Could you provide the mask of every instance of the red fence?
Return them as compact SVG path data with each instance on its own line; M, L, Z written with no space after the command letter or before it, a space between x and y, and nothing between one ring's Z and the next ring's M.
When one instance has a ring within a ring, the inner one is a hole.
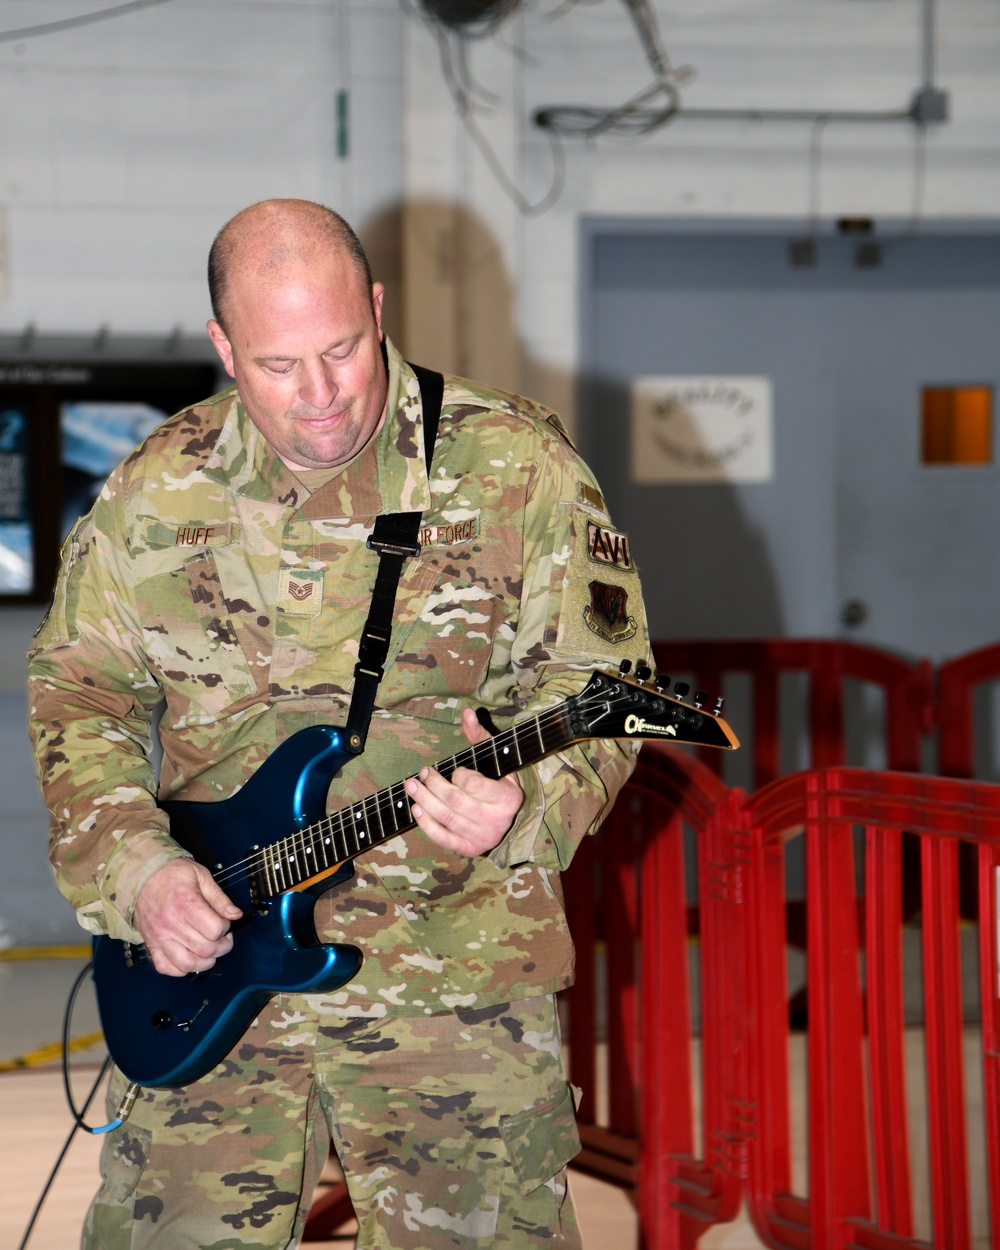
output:
M967 1106L968 1083L964 1042L957 864L959 842L977 847L982 921L978 933L985 1152L983 1176L995 1227L991 1245L1000 1244L1000 1020L998 992L996 882L1000 859L1000 786L852 769L826 769L781 779L749 799L741 816L753 850L744 893L747 902L749 1100L757 1115L748 1142L747 1200L757 1232L770 1246L822 1250L933 1246L946 1250L969 1250L971 1244ZM805 837L809 867L808 1198L793 1193L787 1100L789 1035L785 993L782 864L788 839ZM900 850L903 836L919 838L922 865L924 1030L929 1162L923 1188L930 1193L932 1241L916 1240L910 1157L910 1117L904 1052L902 883Z
M940 733L939 766L968 774L973 767L975 689L1000 677L1000 645L957 659L933 674L931 668L844 643L657 644L659 670L688 673L713 696L729 671L751 674L753 693L751 740L755 778L770 778L752 797L728 788L691 754L649 743L611 819L567 875L567 903L579 953L578 985L568 995L572 1078L592 1091L605 1074L609 1109L600 1117L584 1104L582 1166L638 1188L644 1250L689 1250L710 1224L732 1219L743 1195L761 1240L774 1247L967 1250L972 1244L970 1195L987 1193L995 1230L990 1245L1000 1247L1000 1035L996 879L1000 863L1000 786L916 775L924 737L935 725ZM977 899L982 1078L981 1164L970 1178L966 1105L969 1088L961 974L960 850L971 856ZM872 683L884 690L885 756L900 772L838 767L845 755L844 684L847 679ZM807 1032L793 1039L788 1013L786 855L799 840L805 844ZM927 1123L912 1123L904 1050L903 943L921 944ZM780 762L779 673L795 670L806 675L811 769L782 779L772 777ZM793 1141L789 1055L792 1042L804 1050L806 1128ZM922 1182L911 1158L911 1139L929 1143ZM695 953L687 945L692 901L699 912L700 942ZM598 1030L601 975L606 995L607 1043ZM700 1100L692 1081L692 1056L701 1054ZM793 1159L808 1157L808 1174L794 1176ZM697 961L699 994L688 977L689 958Z
M713 1223L732 1220L738 1211L744 1170L740 1108L743 1098L743 1063L730 1048L742 1029L744 994L730 957L740 941L733 904L738 903L740 853L733 843L738 798L694 757L653 742L644 749L626 795L620 799L599 838L589 840L572 866L575 884L566 899L578 954L576 984L567 995L571 1079L589 1094L579 1113L584 1149L575 1166L639 1188L642 1226L660 1230L658 1245L690 1245ZM699 905L702 914L701 973L701 1156L695 1153L691 1046L692 1014L689 979L684 824L697 830ZM607 1085L607 1113L599 1127L593 1091ZM599 1012L600 988L606 993L606 1012ZM639 1152L640 1089L643 1150ZM602 1042L601 1016L606 1016L606 1040Z
M727 789L695 760L674 748L653 744L644 749L631 793L600 840L617 849L589 855L589 867L605 883L600 908L574 909L572 920L582 956L577 986L570 994L571 1077L591 1091L600 1084L595 963L586 957L603 931L606 950L608 1115L603 1124L583 1105L581 1167L638 1187L642 1244L647 1250L691 1250L710 1225L735 1218L743 1189L757 1234L770 1246L792 1250L888 1250L899 1247L971 1250L966 1051L963 1017L957 853L960 842L976 847L983 922L979 927L982 1095L985 1154L978 1177L996 1221L1000 1210L1000 1036L996 879L1000 864L1000 785L846 768L811 770L778 780L751 797ZM923 906L922 943L928 1163L923 1181L914 1185L910 1154L911 1126L904 1050L902 852L903 837L919 841ZM806 1033L806 1136L797 1151L810 1162L797 1192L793 1167L784 866L786 846L804 837L807 855L809 1021ZM701 1117L694 1095L682 828L686 821L699 831ZM930 1193L931 1240L915 1238L914 1199Z
M964 779L974 774L976 691L1000 677L1000 646L985 648L937 669L850 643L780 641L655 644L659 671L688 674L714 698L730 673L750 675L751 710L743 748L752 755L753 796L725 785L713 767L678 749L647 742L634 775L597 839L587 839L565 880L566 903L578 952L577 983L567 996L571 1076L587 1093L606 1088L606 1107L586 1100L580 1114L584 1150L577 1165L638 1189L643 1250L691 1250L710 1224L732 1220L744 1196L760 1239L779 1250L927 1250L972 1250L970 1194L985 1190L992 1215L992 1245L1000 1250L1000 1009L996 883L1000 865L1000 786L917 775L930 731L938 729L938 770ZM785 877L786 850L801 839L806 847L807 1084L805 1141L795 1142L791 1125L787 952L790 939ZM970 1176L966 1106L970 1086L962 1016L959 850L971 856L977 900L982 1086L982 1175ZM920 918L929 1158L922 1186L913 1183L911 1106L904 1063L903 936L907 917ZM849 681L881 690L886 771L841 767L848 755L844 708ZM797 723L807 729L809 769L781 779L782 675L803 677L807 704ZM924 1238L921 1202L929 1193L931 1213ZM689 941L691 911L696 908L699 943ZM797 1156L809 1157L807 1176L794 1174ZM915 884L903 863L916 863Z

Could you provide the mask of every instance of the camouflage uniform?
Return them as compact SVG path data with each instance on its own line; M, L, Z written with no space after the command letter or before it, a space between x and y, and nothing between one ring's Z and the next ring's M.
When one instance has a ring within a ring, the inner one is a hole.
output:
M552 413L531 402L449 377L431 474L425 468L419 387L390 343L387 420L367 448L313 494L272 452L231 389L166 421L111 476L91 512L68 537L55 598L30 655L31 722L42 785L52 816L51 857L60 886L86 929L136 941L131 908L147 877L182 850L169 836L149 758L152 715L162 700L160 798L223 799L248 778L284 738L307 724L344 722L378 559L364 544L378 513L422 509L421 554L403 567L390 652L365 752L334 783L330 809L342 807L462 749L461 707L486 706L500 729L581 689L589 669L649 654L639 588L624 536L613 531L599 490ZM433 1032L485 1022L493 1039L517 1035L522 1058L549 1055L534 1084L500 1077L515 1102L497 1106L492 1142L508 1116L545 1105L551 1130L528 1133L551 1170L528 1178L535 1188L557 1176L575 1148L553 1029L518 1024L522 1007L532 1021L572 974L572 948L561 904L559 876L580 839L598 826L633 765L635 744L593 741L566 750L520 772L525 802L508 835L490 855L471 859L443 850L414 830L358 858L355 877L321 896L315 911L322 940L350 942L364 953L361 973L336 993L275 999L256 1026L271 1039L262 1048L246 1040L211 1076L175 1095L148 1090L107 1154L139 1159L144 1114L157 1126L153 1159L165 1134L172 1146L199 1144L203 1208L226 1166L206 1159L218 1134L164 1128L203 1122L175 1109L200 1089L230 1117L243 1115L235 1090L267 1089L277 1116L293 1118L309 1100L304 1084L276 1090L283 1070L322 1068L308 1056L323 1038L394 1035L365 1045L408 1051L411 1090L417 1090ZM348 1177L362 1221L382 1203L361 1173ZM262 1213L258 1245L286 1245L292 1226ZM259 1107L239 1129L249 1160L261 1158ZM448 1239L435 1233L432 1244L485 1245L458 1216ZM421 1246L427 1232L399 1241L373 1228L363 1245ZM109 1179L103 1192L129 1207L132 1193ZM339 1151L351 1135L325 1105ZM359 1103L366 1129L390 1120ZM300 1173L260 1184L302 1189ZM387 1140L411 1131L403 1113ZM174 1165L163 1163L156 1174L161 1189ZM503 1167L518 1172L517 1153L506 1152Z

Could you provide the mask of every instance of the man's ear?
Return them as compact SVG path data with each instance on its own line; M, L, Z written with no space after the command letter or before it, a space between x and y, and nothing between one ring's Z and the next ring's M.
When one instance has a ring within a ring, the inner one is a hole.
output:
M216 320L210 320L207 324L207 333L224 366L225 370L230 377L235 377L233 365L233 354L231 345L221 325Z
M380 338L384 337L381 326L382 308L384 292L384 286L380 283L374 283L372 289L372 301L373 311Z

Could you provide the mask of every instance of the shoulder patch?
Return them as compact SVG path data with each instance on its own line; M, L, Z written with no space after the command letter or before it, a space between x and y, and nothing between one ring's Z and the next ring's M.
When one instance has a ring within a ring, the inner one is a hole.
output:
M608 643L617 644L629 640L637 633L638 625L635 617L628 614L628 592L621 586L591 580L589 587L591 598L590 604L584 609L584 618L588 628Z
M587 550L589 560L627 570L633 568L630 556L628 539L625 534L592 521L588 523Z

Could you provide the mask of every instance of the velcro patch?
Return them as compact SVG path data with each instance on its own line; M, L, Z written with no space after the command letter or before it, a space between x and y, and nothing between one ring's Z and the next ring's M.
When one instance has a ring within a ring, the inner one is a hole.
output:
M636 634L638 627L635 617L628 613L628 593L624 587L591 580L589 584L591 602L584 610L584 619L589 629L608 643L617 644L630 639Z
M286 613L304 616L317 616L322 609L324 570L298 569L283 568L280 572L279 581L279 609Z
M578 489L578 501L583 504L602 513L607 514L607 507L599 489L587 483L580 483Z
M625 534L589 521L588 526L588 555L591 560L604 564L608 564L621 569L628 570L632 568L628 540Z
M480 530L479 521L479 513L459 522L425 526L420 529L418 540L422 547L435 546L452 546L473 541L479 537Z
M145 521L142 526L142 544L149 549L161 549L169 547L186 547L190 548L226 546L239 541L241 528L238 522L219 522L208 524L192 521L181 524L169 523L154 519Z

